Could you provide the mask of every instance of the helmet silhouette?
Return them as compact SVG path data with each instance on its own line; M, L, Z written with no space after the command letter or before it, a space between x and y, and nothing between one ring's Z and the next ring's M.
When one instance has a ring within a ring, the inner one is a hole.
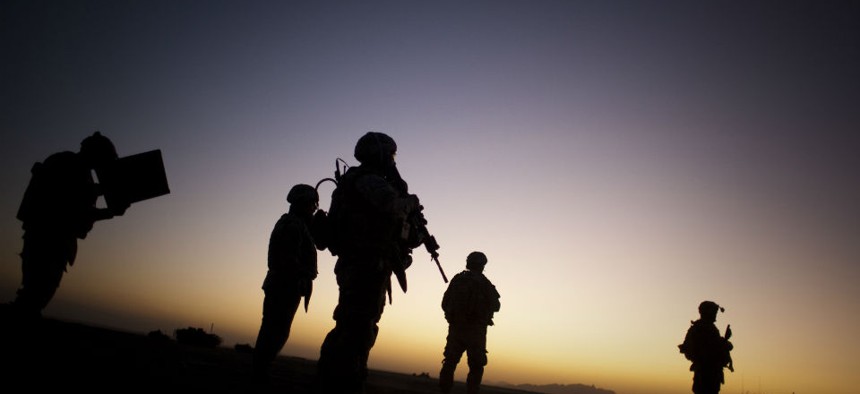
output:
M88 161L94 165L100 165L112 160L119 158L115 148L115 147L111 140L104 136L97 130L93 135L87 137L81 141L80 152Z
M466 266L469 269L482 269L486 264L488 260L485 254L481 252L475 251L467 255Z
M397 152L397 146L394 140L389 136L383 133L377 132L368 132L360 138L355 146L354 157L363 164L385 164Z
M315 188L309 185L305 184L297 184L291 188L287 196L287 201L292 204L294 203L311 202L318 202L319 198L318 194Z

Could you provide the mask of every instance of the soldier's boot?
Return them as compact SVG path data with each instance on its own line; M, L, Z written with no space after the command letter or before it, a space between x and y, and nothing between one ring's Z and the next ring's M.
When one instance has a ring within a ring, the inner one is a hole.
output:
M439 375L439 385L441 393L450 393L453 386L454 374L457 364L452 362L444 361Z

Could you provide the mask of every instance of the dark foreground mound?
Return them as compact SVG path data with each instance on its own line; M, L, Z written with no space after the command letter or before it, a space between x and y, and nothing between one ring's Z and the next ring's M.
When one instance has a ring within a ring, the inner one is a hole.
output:
M183 344L163 335L142 335L52 319L44 319L29 322L14 318L5 305L0 308L0 356L2 360L0 377L0 392L37 392L50 389L64 389L70 392L107 393L283 393L313 394L316 361L289 357L280 357L273 366L271 379L266 383L255 382L250 374L251 356L249 352L222 347L208 347ZM437 379L426 376L417 376L372 370L367 383L367 394L405 394L438 393ZM482 394L497 394L528 393L520 390L491 387L483 387ZM465 393L465 387L458 383L452 393Z

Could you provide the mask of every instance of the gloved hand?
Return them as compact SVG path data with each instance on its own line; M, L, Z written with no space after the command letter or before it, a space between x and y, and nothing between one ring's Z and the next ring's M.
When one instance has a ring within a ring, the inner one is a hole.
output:
M310 230L313 237L315 246L319 250L323 250L327 248L329 243L328 219L326 211L320 209L316 211L310 224Z
M111 201L107 208L113 216L122 216L125 212L130 206L130 203L122 199L117 199Z
M406 197L407 203L407 212L421 212L424 207L420 203L418 196L414 194L411 194Z
M320 220L324 220L327 216L327 212L321 209L318 209L315 213L313 218L314 220L315 221Z
M112 209L114 217L115 216L122 216L130 206L131 205L127 203L117 207L113 207Z

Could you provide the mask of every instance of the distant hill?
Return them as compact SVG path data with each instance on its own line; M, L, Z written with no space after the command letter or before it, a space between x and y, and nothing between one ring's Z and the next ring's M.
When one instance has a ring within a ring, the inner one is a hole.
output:
M556 384L542 385L522 384L516 385L505 383L501 383L497 386L515 388L521 390L539 393L550 394L615 394L614 391L606 389L598 388L593 385L589 386L580 384Z

